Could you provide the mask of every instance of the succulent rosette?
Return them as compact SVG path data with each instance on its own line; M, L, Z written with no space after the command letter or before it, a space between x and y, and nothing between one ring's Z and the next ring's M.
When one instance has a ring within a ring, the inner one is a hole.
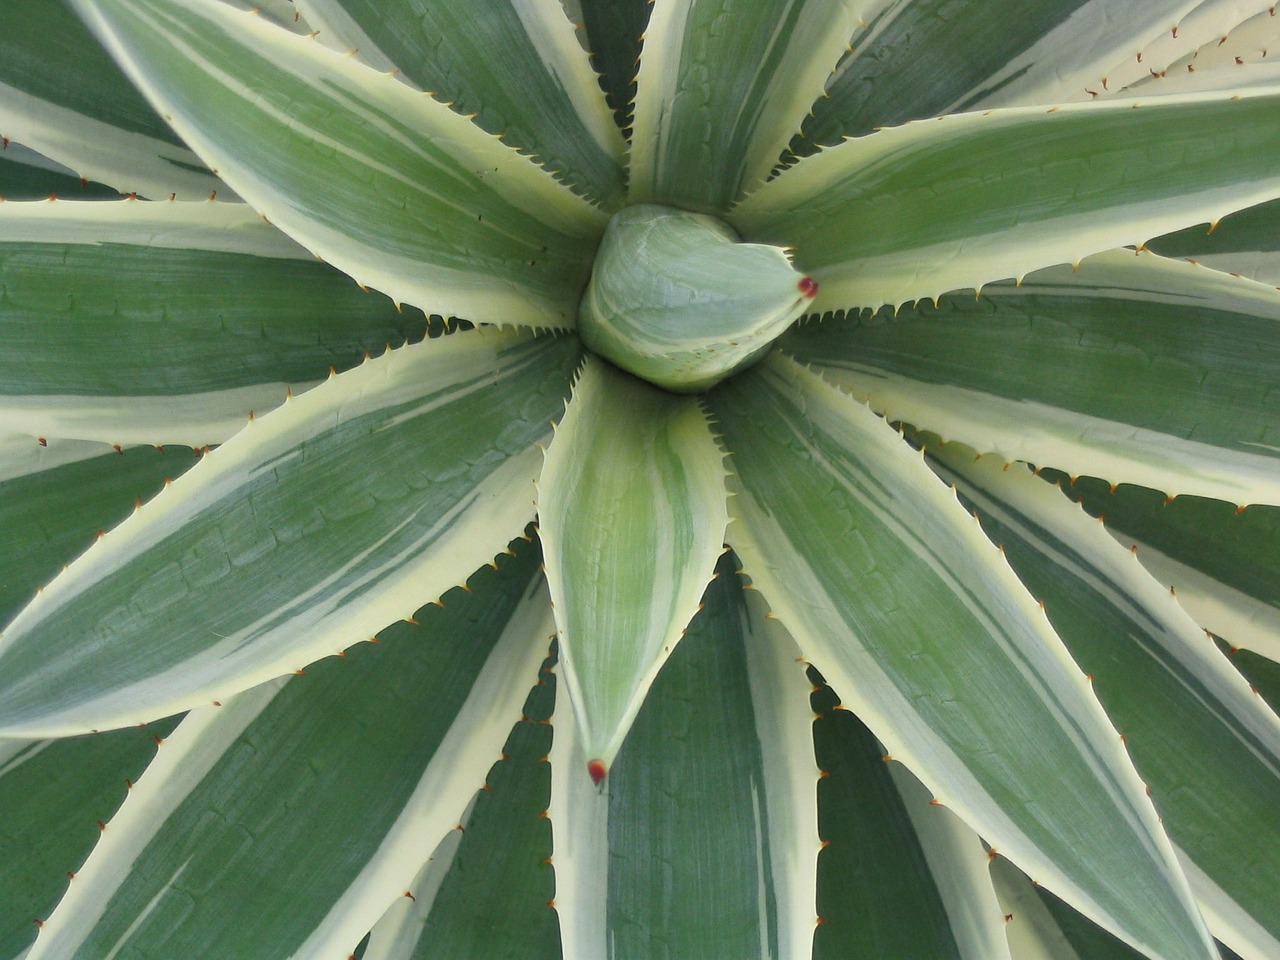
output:
M0 960L547 958L1273 959L1280 955L1280 718L1280 448L1280 71L1280 18L1267 0L270 0L25 0L0 15L0 503L9 536L0 585Z

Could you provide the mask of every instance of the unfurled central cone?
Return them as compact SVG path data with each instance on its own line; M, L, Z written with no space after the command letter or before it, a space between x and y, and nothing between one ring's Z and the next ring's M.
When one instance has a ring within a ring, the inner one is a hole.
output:
M702 391L762 357L776 337L800 316L817 292L817 283L795 270L783 248L742 242L731 228L716 218L657 205L645 204L626 207L612 217L597 254L591 279L579 307L579 336L590 350L635 375L679 394Z

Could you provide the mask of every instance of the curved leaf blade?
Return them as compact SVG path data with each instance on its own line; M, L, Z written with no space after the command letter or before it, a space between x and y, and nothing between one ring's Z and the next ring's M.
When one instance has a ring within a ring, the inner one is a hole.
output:
M531 162L437 101L334 51L213 0L76 0L78 6L135 82L161 108L176 128L253 206L305 246L366 285L431 312L481 322L567 329L606 217Z
M799 161L742 202L727 218L747 240L793 246L797 266L820 282L814 312L897 305L1024 274L1053 264L1076 262L1087 256L1221 216L1280 195L1280 175L1272 159L1280 152L1280 130L1272 122L1280 97L1275 91L1072 104L1048 108L1026 107L956 115L879 131Z
M1067 471L1241 503L1280 503L1280 426L1273 413L1280 386L1280 297L1274 289L1187 264L1116 251L1087 260L1077 270L1059 266L1026 277L1021 284L993 284L978 301L962 295L864 322L851 318L805 327L788 336L784 349L828 374L884 414L980 450Z
M287 404L221 446L123 525L100 540L34 601L0 636L0 720L7 735L63 734L126 724L227 696L345 648L414 611L424 598L456 584L459 573L488 561L533 517L532 486L548 421L563 401L578 354L574 342L476 331L407 346L341 375Z
M722 458L697 400L670 395L592 358L583 369L538 481L540 528L545 550L548 581L556 612L566 684L576 712L584 746L595 779L602 777L616 754L660 668L691 619L722 550L727 515Z
M721 386L710 398L737 476L731 541L752 577L802 648L881 741L970 826L1048 885L1154 957L1210 958L1213 948L1167 840L1117 735L1047 621L993 546L913 452L875 416L790 360L778 358Z

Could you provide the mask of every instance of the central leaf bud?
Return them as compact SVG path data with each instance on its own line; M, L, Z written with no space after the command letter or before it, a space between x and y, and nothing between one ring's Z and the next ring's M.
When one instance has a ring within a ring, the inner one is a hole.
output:
M730 227L714 217L651 204L626 207L612 217L597 253L592 275L579 307L579 335L589 349L635 375L673 392L700 392L762 357L774 340L802 313L818 289L814 281L795 270L783 248L743 242Z

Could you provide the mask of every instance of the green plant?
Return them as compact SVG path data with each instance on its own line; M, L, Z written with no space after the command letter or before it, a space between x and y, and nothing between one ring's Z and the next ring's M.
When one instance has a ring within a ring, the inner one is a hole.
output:
M1268 2L913 0L484 0L25 0L0 14L0 354L0 501L9 543L0 572L0 959L348 957L371 957L1110 957L1191 958L1280 956L1280 722L1265 702L1280 685L1280 78L1266 54L1280 23ZM672 392L619 372L598 351Z

